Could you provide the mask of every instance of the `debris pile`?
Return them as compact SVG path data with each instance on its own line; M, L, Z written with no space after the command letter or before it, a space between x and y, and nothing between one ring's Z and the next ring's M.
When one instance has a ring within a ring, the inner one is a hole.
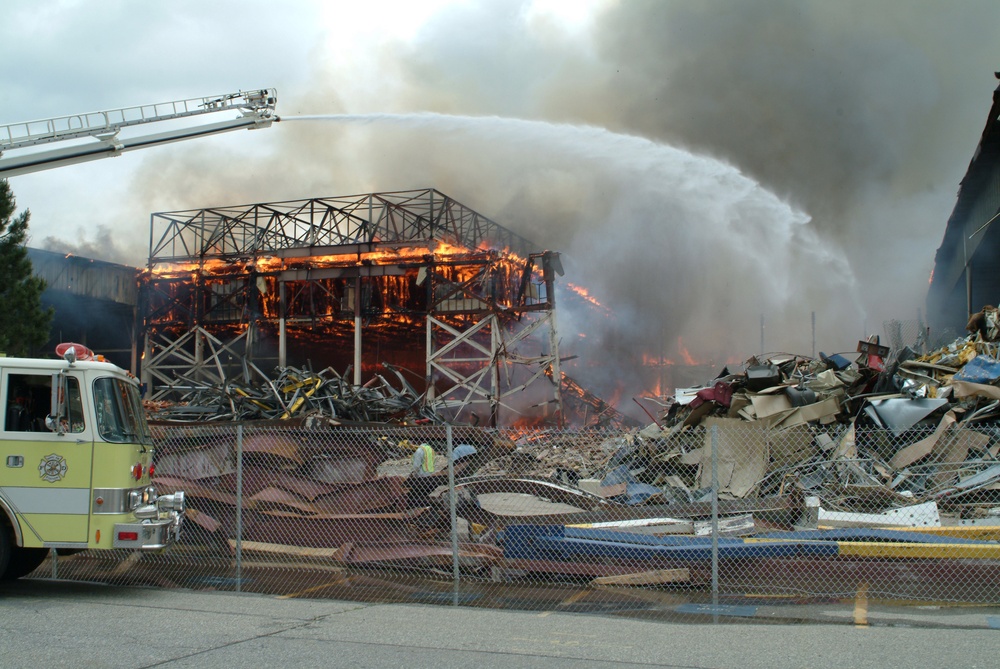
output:
M679 390L666 407L661 421L631 435L628 442L606 463L600 484L601 494L633 504L702 500L711 485L711 459L714 441L721 497L767 497L796 489L834 511L867 513L930 500L965 519L1000 515L1000 362L995 357L997 345L972 335L920 357L906 347L886 362L890 350L874 341L859 342L857 359L852 361L839 354L812 358L783 354L751 359L742 373L724 372L704 386Z
M610 458L623 444L632 441L628 433L611 436L607 431L582 431L569 433L562 431L540 430L523 433L516 440L516 450L484 465L480 471L481 475L507 476L532 476L547 479L571 480L575 482L598 474Z
M892 354L876 341L859 342L857 357L776 354L752 358L738 374L726 370L702 386L678 390L654 424L630 431L507 431L457 426L347 428L325 414L343 415L345 406L360 407L365 416L412 412L418 398L412 391L388 393L380 382L353 389L338 376L286 369L269 394L228 389L225 402L256 405L267 416L286 420L247 425L242 443L243 487L237 490L235 427L204 426L172 427L157 440L157 487L186 491L197 531L185 538L232 548L238 492L243 498L243 541L248 550L302 556L302 551L341 563L439 569L452 559L446 433L458 444L475 446L472 455L455 464L455 506L463 527L458 554L464 569L589 576L602 583L668 582L704 579L711 533L735 538L719 543L727 557L767 562L769 579L783 573L787 559L822 560L832 557L953 559L1000 556L1000 369L996 345L975 334L922 356L907 347ZM439 457L428 475L410 474L408 460L422 441L432 444ZM719 490L717 525L711 524L713 485ZM892 533L904 526L921 532Z

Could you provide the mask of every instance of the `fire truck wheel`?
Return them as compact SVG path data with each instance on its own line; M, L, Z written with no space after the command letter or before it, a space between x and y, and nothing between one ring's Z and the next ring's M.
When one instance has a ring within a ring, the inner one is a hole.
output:
M13 544L9 528L0 516L0 579L5 577L11 554L11 549Z
M20 578L32 572L42 563L49 553L49 549L43 548L27 548L15 546L11 548L9 560L6 570L3 574L2 580L12 580Z

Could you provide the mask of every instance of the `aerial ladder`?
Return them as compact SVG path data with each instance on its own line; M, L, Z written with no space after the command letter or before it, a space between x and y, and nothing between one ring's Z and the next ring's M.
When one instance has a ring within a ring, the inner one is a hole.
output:
M94 112L0 125L0 179L51 168L120 155L124 152L197 137L207 136L240 129L254 129L268 127L280 118L275 114L276 90L268 88ZM177 128L154 134L131 137L121 136L122 129L145 124L167 122L226 111L239 113L237 117L229 120ZM74 145L48 150L34 150L48 143L78 140ZM6 155L13 151L20 155Z

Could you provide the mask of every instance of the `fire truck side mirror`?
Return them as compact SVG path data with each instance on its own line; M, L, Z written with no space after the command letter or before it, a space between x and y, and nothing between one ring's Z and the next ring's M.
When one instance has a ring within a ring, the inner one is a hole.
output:
M52 375L52 386L50 412L45 421L46 426L50 430L59 434L63 434L66 418L67 376L62 372Z

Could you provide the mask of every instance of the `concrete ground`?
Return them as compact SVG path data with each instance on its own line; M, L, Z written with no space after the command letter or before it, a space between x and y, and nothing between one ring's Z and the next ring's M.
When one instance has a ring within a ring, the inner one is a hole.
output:
M74 582L30 579L0 585L0 667L55 666L132 668L149 667L406 667L410 669L429 667L636 667L657 666L694 668L737 667L779 669L786 667L903 667L907 669L996 666L1000 640L1000 608L979 607L954 610L937 607L867 610L864 625L835 607L829 624L764 624L732 615L712 616L710 611L692 612L688 622L662 622L607 615L570 613L560 610L520 611L414 604L374 604L302 597L111 586ZM775 604L774 616L781 619L780 604Z

